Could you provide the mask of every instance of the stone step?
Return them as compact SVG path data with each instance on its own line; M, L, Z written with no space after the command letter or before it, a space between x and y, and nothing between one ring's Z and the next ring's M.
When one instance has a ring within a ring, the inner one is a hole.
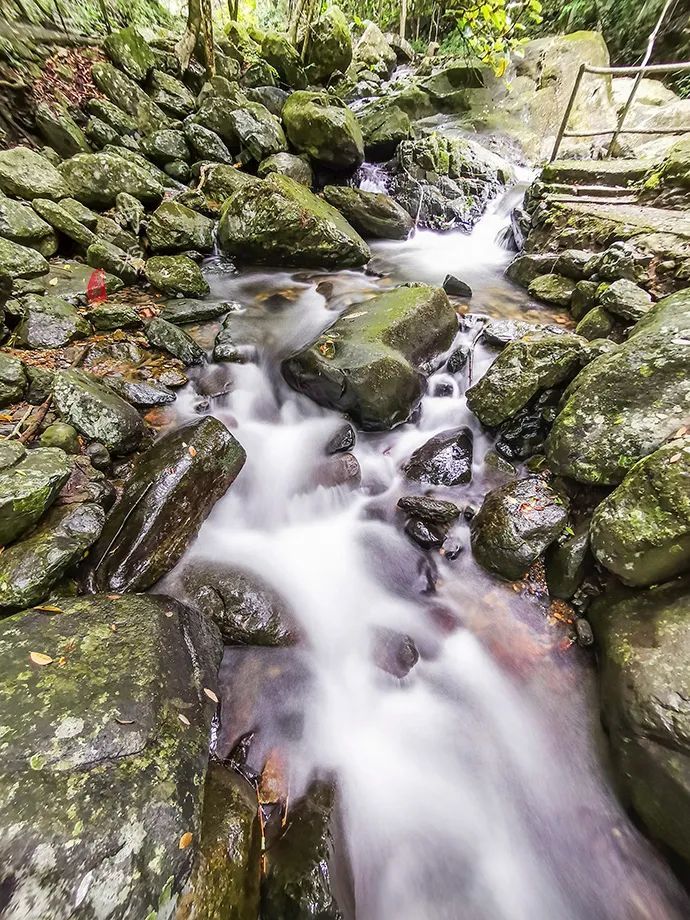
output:
M631 197L631 189L627 186L587 185L581 185L563 184L560 183L548 186L548 194L563 195L563 194L581 196L614 198L617 197Z
M625 187L641 180L653 164L653 160L643 159L613 159L611 160L558 160L546 165L542 171L541 178L544 183L551 185L556 184Z
M549 195L552 200L564 203L570 203L574 202L581 203L609 204L614 206L623 204L632 205L637 202L636 196L628 194L624 196L616 195L612 196L600 195L589 195L565 193Z

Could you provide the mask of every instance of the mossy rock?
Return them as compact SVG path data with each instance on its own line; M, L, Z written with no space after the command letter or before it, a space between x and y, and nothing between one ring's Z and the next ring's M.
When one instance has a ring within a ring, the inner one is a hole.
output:
M370 21L365 21L366 26L353 51L353 61L362 63L370 70L383 78L389 78L397 63L396 55L377 24Z
M37 523L55 499L71 473L72 462L63 451L55 448L38 448L27 452L19 461L0 471L0 545L6 546L21 536Z
M314 176L313 171L307 159L287 152L280 152L266 157L260 164L256 174L261 178L265 178L274 172L287 176L312 190L314 182Z
M144 135L169 126L169 119L140 86L111 64L99 62L92 67L92 75L95 83L98 88L114 106L121 108L128 115L135 120L138 131Z
M131 135L136 133L137 129L137 120L127 113L119 106L115 104L108 99L100 98L93 98L88 101L87 106L88 111L95 117L110 125L119 135Z
M575 330L576 334L581 336L589 340L593 340L607 337L617 329L617 323L613 316L601 306L595 306L585 314L579 322Z
M599 298L599 305L611 314L629 322L636 322L648 313L652 306L652 298L646 291L628 279L621 279L613 282L602 292Z
M34 279L47 274L50 270L50 266L44 257L35 250L0 237L0 274L13 280L22 279Z
M118 501L111 511L100 539L91 553L89 583L96 590L121 591L145 590L154 584L174 566L192 541L217 500L223 496L243 467L246 455L242 447L220 421L211 416L185 424L166 434L136 460Z
M358 112L357 117L362 133L364 141L364 148L367 154L377 159L385 159L393 156L399 144L410 137L412 133L412 123L408 114L399 106L384 97Z
M599 283L595 281L585 280L578 281L573 292L570 304L570 311L573 318L578 322L597 305Z
M296 89L303 89L308 85L301 59L297 51L286 36L280 33L269 31L264 35L262 43L262 56L277 72L282 82L289 87Z
M30 295L24 299L24 316L17 329L17 344L23 347L35 349L58 348L80 339L88 337L93 331L89 322L76 311L74 307L57 297Z
M237 191L247 185L257 184L259 180L254 176L241 170L225 164L210 164L202 169L199 184L199 188L206 199L206 205L210 212L218 213L227 199Z
M317 83L324 82L336 72L345 73L351 62L353 53L351 33L348 21L343 12L336 5L330 5L311 27L306 52L305 62L309 69L309 78Z
M15 243L34 249L46 258L56 254L58 246L58 238L50 223L42 219L32 207L6 197L0 197L0 236Z
M54 422L43 431L39 439L39 443L44 447L57 447L69 454L79 454L81 450L78 433L74 427L65 423L59 422Z
M528 292L531 296L550 304L565 307L569 307L575 287L575 283L572 279L553 273L537 276L529 285Z
M519 285L526 288L538 277L549 274L553 271L557 258L557 254L527 253L518 256L512 261L506 270L507 277Z
M282 152L287 149L287 141L279 118L271 113L266 107L257 102L248 102L246 105L231 112L228 117L241 151L246 153L258 163L268 156Z
M190 297L199 297L209 293L209 287L199 266L189 257L182 255L153 256L146 262L145 273L149 282L165 294L172 296L179 294Z
M158 165L164 167L171 162L180 161L188 162L190 158L190 152L183 133L172 129L165 129L154 132L143 139L141 145L142 152Z
M130 26L108 35L104 42L104 48L111 60L132 79L141 82L147 78L155 63L155 57L149 45L143 37L135 28Z
M166 114L175 119L183 119L193 113L196 108L196 100L190 91L182 82L172 75L160 70L153 70L149 82L149 91L152 99Z
M188 366L202 363L205 359L205 352L184 330L160 317L156 317L149 322L146 328L146 335L150 343L156 347L168 353Z
M364 144L361 129L352 111L334 97L324 92L297 91L290 96L284 106L282 116L290 143L298 152L308 154L316 163L337 170L354 171L364 160Z
M593 566L593 562L589 542L589 532L590 520L586 517L571 529L567 528L546 552L545 565L547 585L551 596L563 599L571 599Z
M64 107L52 105L42 102L37 107L35 115L36 127L46 142L63 158L68 158L82 152L90 152L91 148L83 131L70 115Z
M214 246L214 222L206 217L174 201L169 201L161 204L149 219L146 230L151 251L155 253L171 253L188 251L209 252Z
M0 408L3 408L21 400L27 388L27 379L23 363L17 358L4 353L0 352Z
M135 284L139 277L139 269L143 264L143 260L132 257L124 250L112 243L102 240L97 240L87 249L87 263L91 268L104 270L111 275L121 279L125 284Z
M230 165L234 164L234 157L221 137L214 131L202 125L191 122L185 125L184 134L191 149L198 159Z
M46 222L82 249L86 249L95 239L94 233L59 203L46 199L33 199L33 208Z
M58 169L43 156L27 147L19 146L6 150L0 151L0 190L8 195L30 201L36 198L46 198L57 200L71 195L70 187Z
M87 206L104 207L113 207L119 193L126 192L146 204L156 205L163 198L164 187L136 163L128 161L125 157L103 152L96 154L80 154L62 163L60 169L75 198Z
M414 225L411 217L395 200L386 194L370 192L343 186L326 186L323 190L323 197L341 212L353 227L366 238L397 239L407 239Z

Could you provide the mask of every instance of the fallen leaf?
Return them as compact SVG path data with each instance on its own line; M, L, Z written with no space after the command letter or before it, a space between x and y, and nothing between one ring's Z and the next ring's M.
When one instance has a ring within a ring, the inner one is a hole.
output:
M32 662L40 666L44 666L53 662L53 658L43 653L37 652L30 652L29 656Z
M216 694L212 690L208 688L204 688L204 692L207 697L215 703L218 704L219 700Z
M46 604L42 605L36 605L33 609L42 611L47 612L59 613L63 613L63 610L59 607L53 605Z
M679 460L680 460L682 456L682 452L678 452L671 457L669 462L671 463L675 463Z
M189 720L184 714L180 713L179 712L178 717L178 718L181 723L186 726L190 726L191 724Z
M111 600L116 600L121 598L121 595L117 594L111 594L107 595L107 598Z
M192 446L190 445L188 448L188 452L190 456L194 457L198 454L197 453L196 449Z
M174 616L174 611L168 610L169 611L165 611L164 615L169 618Z
M58 284L58 280L57 278L53 278L48 281L50 286L55 286Z
M193 840L193 834L190 832L186 832L180 837L179 844L179 849L184 849L188 848L191 844Z
M135 720L128 720L122 719L116 716L114 719L117 723L123 725L127 725L134 724Z

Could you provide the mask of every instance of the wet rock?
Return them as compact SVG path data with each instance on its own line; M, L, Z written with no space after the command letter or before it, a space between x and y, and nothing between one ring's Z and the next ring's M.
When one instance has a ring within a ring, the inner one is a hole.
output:
M690 392L686 338L690 322L690 291L682 291L658 302L631 331L628 339L614 350L598 357L576 377L566 392L564 402L547 441L547 456L555 471L581 482L607 484L619 483L638 460L657 449L688 420L682 407Z
M131 329L140 327L143 323L137 312L131 307L119 304L107 304L88 311L85 315L96 331L110 331L120 329Z
M393 157L398 146L401 142L410 138L412 133L412 125L409 114L385 97L376 100L357 113L357 117L363 136L365 153L369 156L379 160Z
M460 427L443 431L433 437L413 453L410 459L403 467L403 472L408 479L429 484L451 486L468 483L472 476L473 439L471 429L464 427Z
M258 183L245 183L228 200L223 210L218 231L219 242L224 252L248 261L281 263L287 265L310 267L356 267L364 264L371 257L367 245L337 210L313 194L301 184L283 175L273 174Z
M236 344L234 338L232 331L232 314L229 314L224 320L214 342L213 357L214 361L219 362L245 363L252 360L253 356L253 349L245 347L241 347Z
M85 454L89 459L94 468L98 470L108 469L111 463L110 453L104 444L97 441L93 441L85 448Z
M34 199L32 205L37 214L58 231L83 249L87 248L95 239L93 232L86 227L59 204L48 199Z
M413 516L429 524L438 525L446 529L458 518L461 512L457 505L452 502L432 498L424 496L402 496L397 504L400 509Z
M135 409L96 378L85 372L73 369L56 372L54 380L53 392L56 409L62 417L90 440L99 440L114 454L126 454L136 449L146 435L146 427L140 415Z
M386 79L390 76L397 63L397 57L379 27L373 22L367 21L364 31L353 49L353 60L364 64L368 69Z
M196 105L195 98L183 83L175 77L161 70L153 70L149 82L149 92L152 100L166 115L176 119L183 119L194 112Z
M236 84L231 84L232 95L211 95L204 99L195 115L186 120L186 127L194 124L199 125L218 136L227 147L232 148L236 146L237 140L229 116L232 111L245 105L248 101L247 97Z
M0 545L6 546L29 530L39 520L54 501L58 493L70 475L71 461L64 452L55 448L38 448L25 453L0 472Z
M26 455L26 449L20 441L6 439L0 442L0 472L4 472L19 463Z
M169 119L165 114L139 85L110 64L98 62L92 68L92 77L99 90L104 94L113 105L123 110L136 121L137 128L144 136L154 131L168 127Z
M353 427L347 423L339 428L332 436L326 444L325 451L326 455L331 455L351 450L355 446L356 440L356 434Z
M559 402L562 396L562 388L552 388L539 393L511 417L500 425L495 446L497 454L505 460L524 460L541 450L558 410Z
M49 105L45 102L40 102L36 109L35 120L37 129L46 142L64 159L83 152L90 152L90 146L82 130L70 115L64 107L53 104Z
M277 72L282 82L288 86L297 89L303 89L307 83L301 59L297 51L286 36L278 32L270 31L263 36L262 45L262 56Z
M289 177L310 189L313 188L314 180L313 171L306 158L285 152L279 152L269 156L260 163L257 173L260 178L265 178L272 173L275 172Z
M687 578L645 591L617 590L608 592L594 602L589 612L598 652L602 717L609 734L615 770L627 804L631 805L653 837L665 844L686 862L690 862L690 723L690 632L687 627L689 582Z
M246 89L246 97L252 102L257 102L264 106L274 115L280 119L283 107L290 93L276 86L259 86L257 87L251 87Z
M265 86L277 86L280 81L277 71L266 61L258 57L251 62L240 78L240 82L243 87L249 88L253 88Z
M69 454L77 454L81 451L77 430L70 425L59 422L55 422L47 427L42 433L40 437L40 444L44 447L52 447L59 448Z
M368 192L344 186L326 186L323 190L324 198L342 213L351 225L366 238L397 239L406 239L413 228L413 221L409 214L387 194Z
M585 339L570 333L554 334L547 332L539 332L529 334L509 344L496 359L481 380L467 391L467 404L484 425L495 426L508 419L524 406L539 392L571 379L588 359Z
M285 103L282 115L289 141L298 152L307 154L316 163L333 169L353 171L364 161L364 144L361 129L352 111L335 97L323 92L298 91L292 94Z
M469 346L462 345L453 351L447 361L446 368L450 374L456 374L462 371L469 360L470 352Z
M141 146L142 152L159 166L164 167L168 164L177 161L189 162L190 158L190 152L183 133L177 130L164 129L152 133L143 139Z
M157 384L137 377L132 378L123 376L109 376L106 380L108 386L129 403L137 407L149 407L169 404L175 401L175 393L164 385Z
M146 79L154 66L155 58L149 45L137 30L132 26L109 34L104 41L104 48L111 60L132 79L141 82Z
M97 150L103 149L106 145L116 144L120 142L120 136L116 130L108 123L92 115L88 120L84 128L84 133L91 146Z
M116 197L116 212L117 220L123 228L131 230L138 237L142 223L145 217L146 212L142 203L132 195L126 192L120 192Z
M321 404L345 412L364 430L385 430L407 419L420 401L422 392L421 377L417 369L422 363L430 361L450 346L457 328L456 316L443 290L426 285L404 285L351 308L311 346L283 362L283 373L289 384Z
M592 567L592 560L589 548L589 518L581 520L569 534L568 529L550 546L546 553L545 561L547 586L551 595L558 598L571 599Z
M212 220L174 201L169 201L161 204L149 219L146 231L151 251L155 253L173 253L194 250L208 253L214 246L214 224Z
M690 569L690 443L690 438L671 441L633 466L621 483L596 509L592 518L591 535L592 550L598 561L628 585L647 586L668 580Z
M160 317L170 323L181 325L202 322L218 318L241 309L241 305L234 301L209 301L183 298L168 301L161 312Z
M245 152L258 163L267 157L285 151L287 147L287 142L282 126L280 118L274 115L263 105L257 102L247 102L244 106L233 111L229 114L228 118L241 152Z
M329 488L350 484L359 484L361 480L361 468L354 454L347 452L332 455L326 460L321 462L316 469L314 475L318 485Z
M143 260L135 258L118 246L106 241L98 240L88 247L87 254L87 263L91 268L103 270L119 278L126 284L135 284L139 277L139 266L143 264Z
M205 352L186 332L177 326L158 317L151 320L146 327L146 335L149 342L153 345L167 352L187 366L202 363L205 359Z
M411 517L405 522L405 532L410 538L415 543L423 549L439 548L442 544L444 539L444 534L439 528L429 524L417 518Z
M589 621L581 617L580 617L575 620L575 626L576 640L578 645L583 648L591 647L594 643L594 636Z
M471 298L473 293L471 287L465 282L453 275L447 274L443 283L443 288L449 295L462 297Z
M544 328L537 324L517 320L503 319L496 319L487 321L481 330L482 339L488 344L502 349L507 345L523 337L528 334L540 331Z
M528 291L531 296L550 304L566 307L570 305L575 286L575 282L568 278L553 273L536 277L529 285Z
M15 243L0 237L0 273L14 280L21 279L32 279L47 274L49 270L49 265L45 258L37 251Z
M163 196L163 186L157 181L137 163L111 153L102 152L95 154L80 154L62 163L59 169L62 176L69 186L72 196L87 206L104 207L112 207L115 203L118 194L124 191L148 205L157 205Z
M3 408L21 400L27 387L27 377L22 362L18 359L0 352L0 408Z
M478 563L487 570L510 580L521 578L529 568L559 535L567 523L568 513L563 501L552 488L538 477L530 477L508 483L488 493L480 509L471 521L471 545L474 556Z
M57 348L91 335L92 329L89 322L70 305L57 297L30 295L24 299L24 315L16 333L18 345L32 349Z
M380 627L375 630L374 645L374 660L378 667L397 678L404 678L412 669L419 659L419 653L415 644L411 637L400 633L392 629Z
M587 278L589 274L587 267L590 262L592 255L591 251L568 249L559 254L553 269L555 274L568 278L577 282Z
M601 295L599 299L600 306L612 314L630 322L636 322L648 313L652 306L652 298L648 293L631 281L624 279L612 282Z
M506 270L506 274L508 278L526 289L536 278L553 272L558 256L554 254L527 253L516 257Z
M36 198L47 198L55 201L68 196L72 193L60 171L44 157L27 147L19 146L6 150L0 151L0 190L10 196L30 201Z
M207 765L210 724L215 708L202 689L213 686L221 651L217 636L197 612L184 608L172 599L152 596L60 598L61 615L33 609L0 622L3 697L11 702L3 715L0 779L0 816L6 832L1 845L4 877L10 880L4 910L38 918L48 903L51 917L66 918L78 911L108 920L148 916L160 903L169 911L189 874L199 832L202 788ZM52 661L43 667L30 661L32 651L47 655ZM179 840L191 833L192 846L182 847Z
M31 206L0 195L0 236L15 243L34 249L45 257L50 257L56 253L58 246L58 239L50 223L42 219Z
M337 71L345 73L352 59L352 40L348 21L342 11L336 6L332 5L326 9L316 23L311 27L309 41L307 46L305 62L308 67L309 78L315 82L324 82Z
M220 136L210 129L195 123L186 123L184 131L185 137L193 153L199 159L230 165L234 162L234 157Z
M601 306L596 306L589 311L585 315L579 322L575 330L576 334L591 341L596 339L605 338L615 333L619 325L611 314Z
M71 566L77 563L98 537L104 525L105 513L99 505L89 503L55 508L48 515L30 535L6 548L0 558L0 614L4 615L39 603L47 597L51 589Z
M149 282L165 294L172 296L179 294L189 297L199 297L209 293L209 287L199 266L186 255L153 256L146 262L145 273Z
M281 598L254 574L231 567L220 562L202 559L192 559L183 569L180 578L188 601L207 613L217 625L225 642L231 645L276 646L291 644L295 638L293 619Z
M197 421L188 423L165 435L136 460L118 501L111 512L102 535L91 554L89 583L98 589L119 591L144 590L154 584L175 565L193 539L215 503L226 491L239 473L245 461L245 451L225 427L211 416Z

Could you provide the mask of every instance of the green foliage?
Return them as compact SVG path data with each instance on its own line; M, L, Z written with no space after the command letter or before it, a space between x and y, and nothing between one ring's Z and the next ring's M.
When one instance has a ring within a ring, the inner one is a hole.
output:
M443 50L464 54L469 59L478 60L493 67L499 75L505 71L510 51L525 40L529 28L541 23L541 0L476 0L476 2L464 3L462 8L449 11L456 19L456 26L442 45Z

